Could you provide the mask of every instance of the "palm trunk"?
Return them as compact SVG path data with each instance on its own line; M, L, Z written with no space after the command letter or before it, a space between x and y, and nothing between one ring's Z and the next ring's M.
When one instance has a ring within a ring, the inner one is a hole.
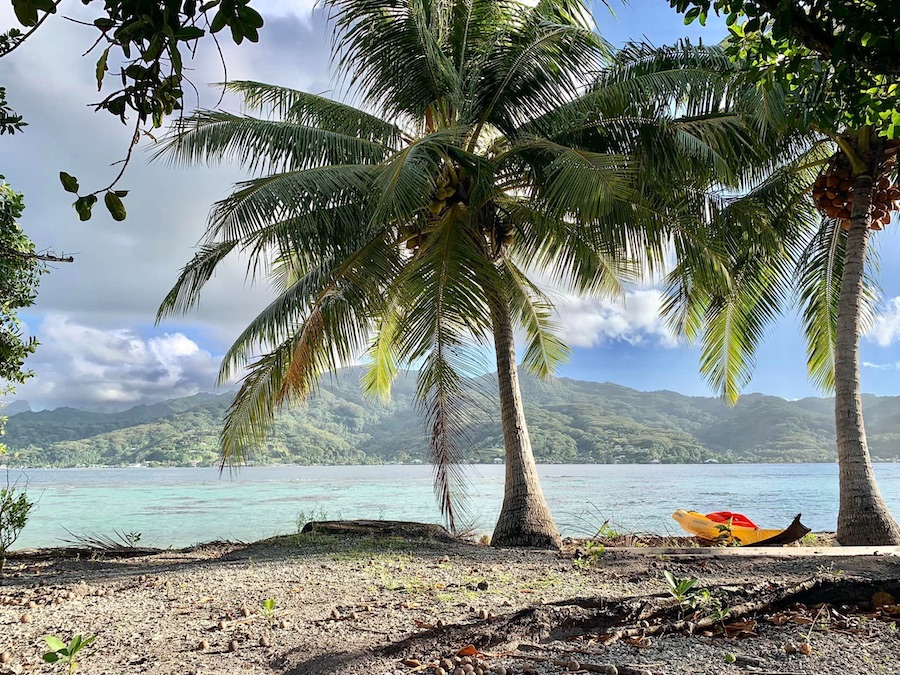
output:
M561 540L541 489L526 423L517 372L514 338L508 305L501 298L492 298L490 303L496 353L501 414L505 451L505 485L502 509L491 540L493 547L522 546L544 548L560 548Z
M864 269L869 232L873 177L865 174L855 178L853 189L853 205L842 276L835 339L835 409L840 486L840 500L836 538L841 545L900 545L900 530L890 514L877 486L869 453L863 419L859 370L860 309L863 290Z

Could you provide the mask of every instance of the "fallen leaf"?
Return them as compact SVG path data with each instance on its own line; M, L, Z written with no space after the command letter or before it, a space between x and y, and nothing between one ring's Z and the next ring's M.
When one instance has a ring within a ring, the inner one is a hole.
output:
M457 656L461 657L468 656L475 656L478 654L478 650L471 644L464 647L457 652Z

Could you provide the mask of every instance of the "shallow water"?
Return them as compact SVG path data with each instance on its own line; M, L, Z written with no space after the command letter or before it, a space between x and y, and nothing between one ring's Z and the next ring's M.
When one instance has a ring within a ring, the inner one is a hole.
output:
M60 545L71 533L112 535L114 530L141 533L140 545L178 547L216 539L249 541L296 530L298 513L333 518L376 518L441 522L433 491L431 467L418 465L386 466L249 467L219 476L218 468L131 468L10 470L10 481L27 482L29 495L40 500L14 548ZM837 466L833 464L706 464L702 465L540 465L539 470L544 491L562 535L590 536L608 519L617 530L681 533L670 515L677 507L703 511L728 510L742 512L762 526L783 527L800 511L804 523L815 530L834 530L837 512ZM469 479L467 520L478 532L490 532L499 512L503 486L503 465L476 465L465 467ZM894 514L900 518L900 464L878 464L875 470L883 494Z

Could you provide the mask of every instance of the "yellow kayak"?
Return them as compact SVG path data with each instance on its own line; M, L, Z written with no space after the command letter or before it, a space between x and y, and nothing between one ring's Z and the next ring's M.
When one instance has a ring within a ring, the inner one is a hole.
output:
M702 539L715 543L749 545L774 537L782 533L784 529L766 529L760 528L740 514L730 514L726 513L710 514L713 518L697 512L678 509L672 515L682 528Z

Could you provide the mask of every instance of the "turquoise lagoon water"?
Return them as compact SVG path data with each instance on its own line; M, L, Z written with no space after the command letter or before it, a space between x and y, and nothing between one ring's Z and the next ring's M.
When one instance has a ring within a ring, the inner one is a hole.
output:
M10 481L27 482L30 496L40 499L15 548L61 545L70 534L113 534L113 530L142 533L142 546L179 547L217 539L249 541L295 531L298 512L325 514L332 518L376 518L441 522L432 487L432 471L428 465L249 467L220 475L217 468L127 468L10 470ZM702 465L541 465L539 469L546 497L563 535L590 536L608 519L620 531L681 532L669 515L678 507L702 511L727 510L742 512L763 526L786 526L795 514L802 511L804 523L816 530L834 530L837 512L837 466L833 464L706 464ZM499 512L503 486L503 465L466 466L468 479L468 520L477 532L490 532ZM900 464L880 464L875 466L880 488L894 514L900 516Z

